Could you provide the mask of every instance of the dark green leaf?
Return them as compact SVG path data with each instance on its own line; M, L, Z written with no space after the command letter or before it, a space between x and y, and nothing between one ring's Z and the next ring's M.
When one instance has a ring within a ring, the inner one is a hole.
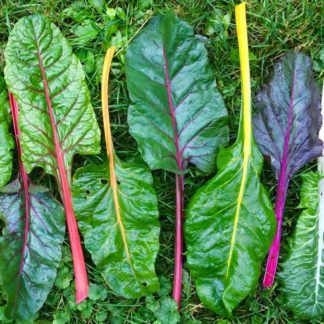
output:
M25 198L20 182L17 180L0 190L0 217L5 223L0 242L0 282L6 292L8 299L6 310L6 315L21 321L31 319L44 303L54 283L62 253L62 244L64 237L65 228L63 208L56 200L52 198L46 188L30 185L28 196L30 206L29 219L25 218Z
M304 209L299 217L294 234L289 243L289 255L282 265L283 272L279 273L279 278L283 285L281 291L283 295L284 305L296 315L299 319L322 319L324 316L324 220L323 198L324 192L324 178L318 173L307 173L302 175L303 181L301 191L301 201L299 207Z
M142 155L144 159L152 169L162 169L176 173L181 173L190 162L205 172L210 172L214 169L217 149L221 144L226 144L228 139L227 114L222 98L216 87L213 71L208 63L207 52L202 43L196 39L192 28L187 24L170 13L165 16L160 16L153 18L143 32L133 40L128 49L126 59L126 72L128 88L132 104L129 109L128 116L130 132L137 142Z
M98 269L102 272L104 277L111 288L124 297L134 298L156 292L159 288L159 283L155 273L154 264L159 246L159 227L156 195L152 186L152 178L150 172L146 169L137 165L123 163L119 160L115 165L116 171L118 198L121 216L119 221L117 216L113 198L113 194L110 186L109 169L106 165L89 165L77 170L73 179L73 188L74 206L85 241L85 245ZM121 233L125 233L125 241L124 241Z

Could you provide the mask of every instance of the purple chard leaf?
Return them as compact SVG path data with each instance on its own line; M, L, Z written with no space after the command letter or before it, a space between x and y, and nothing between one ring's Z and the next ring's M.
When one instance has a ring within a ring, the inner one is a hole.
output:
M258 145L263 154L270 158L272 167L278 180L275 210L277 222L277 229L275 237L269 252L265 276L263 283L264 287L270 287L273 283L276 271L279 255L282 221L285 203L289 182L294 173L306 164L321 155L322 143L318 136L322 122L320 108L320 96L312 72L310 59L303 54L296 52L291 52L282 57L275 67L273 77L258 94L255 101L257 112L253 120L255 137Z

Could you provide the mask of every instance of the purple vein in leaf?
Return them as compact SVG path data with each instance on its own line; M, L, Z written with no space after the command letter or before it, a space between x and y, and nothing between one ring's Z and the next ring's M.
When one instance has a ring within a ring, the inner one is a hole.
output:
M277 223L276 232L275 237L269 251L263 284L264 287L269 287L273 284L277 266L279 255L282 224L282 221L289 180L287 176L288 157L289 149L289 145L291 130L293 119L294 96L296 79L296 66L294 66L291 94L288 111L287 126L284 139L284 144L280 170L277 191L276 199L275 212Z

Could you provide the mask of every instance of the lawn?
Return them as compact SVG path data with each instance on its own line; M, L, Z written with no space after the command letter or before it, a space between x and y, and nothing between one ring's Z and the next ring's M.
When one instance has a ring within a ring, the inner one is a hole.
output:
M117 53L113 62L110 86L110 111L115 149L122 160L142 161L135 142L129 134L126 118L129 101L125 78L125 54L128 44L141 30L152 16L172 10L180 17L193 26L197 34L204 38L219 90L222 94L229 114L230 140L234 142L237 132L241 95L239 61L234 16L235 1L207 0L176 0L158 1L150 0L114 1L94 0L72 1L58 0L28 1L0 0L0 70L4 65L3 54L10 30L21 17L37 13L43 14L59 27L72 46L74 51L82 61L97 118L102 129L100 93L100 80L104 54L109 46L116 45ZM176 323L178 315L172 304L164 297L171 296L173 265L174 218L175 209L174 175L163 171L154 171L153 175L155 187L158 195L161 227L160 246L156 267L161 283L161 291L156 295L134 300L125 300L112 292L92 263L90 256L86 255L91 286L89 299L79 305L75 305L72 267L68 239L64 248L64 255L54 287L47 301L35 319L35 323L152 323L159 320L163 323ZM256 92L269 77L274 64L282 54L290 50L298 50L308 54L312 58L314 72L319 84L323 77L324 60L323 35L322 30L323 4L322 0L247 0L252 92ZM296 323L291 314L282 309L277 298L277 285L268 290L258 289L239 306L231 320L218 317L203 306L196 295L194 284L185 266L184 272L181 323ZM285 213L281 259L286 258L285 244L293 229L299 212L298 208L301 174L314 168L313 164L302 169L291 181ZM191 168L185 178L186 202L199 186L206 181L206 177L195 168ZM268 164L265 164L262 179L273 201L275 194L275 180ZM31 176L33 180L51 188L55 187L55 180L40 170L34 170ZM74 168L93 162L98 163L105 160L105 149L99 156L75 157ZM0 323L9 323L4 317L5 296L0 287Z

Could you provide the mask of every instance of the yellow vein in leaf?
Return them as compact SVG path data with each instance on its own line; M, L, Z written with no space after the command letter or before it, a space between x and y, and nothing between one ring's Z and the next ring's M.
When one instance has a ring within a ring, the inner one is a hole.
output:
M249 58L246 13L246 3L242 3L235 7L235 12L237 33L238 41L241 73L242 91L243 101L242 105L243 111L243 133L244 137L243 141L243 152L242 173L242 177L239 192L237 199L237 203L234 220L233 231L230 244L230 250L227 265L226 277L228 275L233 255L234 247L236 240L237 231L239 220L246 184L249 161L251 154L252 126L251 128L251 98L250 77Z
M102 79L101 95L102 99L102 109L104 129L106 148L109 161L110 177L110 182L112 191L116 214L118 224L120 229L123 242L128 261L130 263L130 255L129 251L126 237L126 233L124 225L122 221L121 213L121 209L119 204L118 193L118 189L115 168L115 156L110 125L109 108L108 99L109 95L108 94L109 74L113 57L115 50L115 46L108 49L106 54L103 68Z

